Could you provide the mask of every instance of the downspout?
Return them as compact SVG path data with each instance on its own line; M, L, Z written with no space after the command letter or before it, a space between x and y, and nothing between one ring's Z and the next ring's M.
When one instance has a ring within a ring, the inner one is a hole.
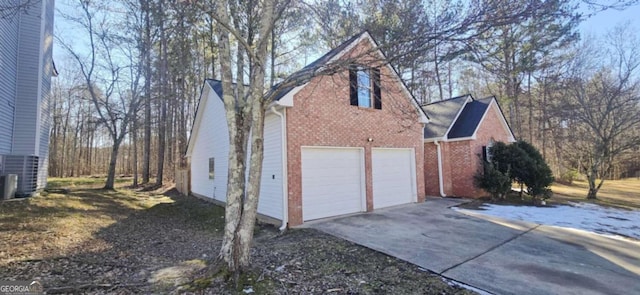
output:
M442 155L440 143L436 139L434 142L435 146L436 144L437 150L438 171L439 184L439 188L440 196L442 197L446 197L446 194L444 193L443 180L442 156Z
M287 191L288 186L287 179L288 179L286 153L286 124L285 117L283 113L279 113L273 105L270 110L275 114L280 117L281 127L281 134L282 172L282 186L283 198L282 202L283 206L282 210L283 214L282 219L282 224L279 230L283 231L287 228L288 220L288 195Z

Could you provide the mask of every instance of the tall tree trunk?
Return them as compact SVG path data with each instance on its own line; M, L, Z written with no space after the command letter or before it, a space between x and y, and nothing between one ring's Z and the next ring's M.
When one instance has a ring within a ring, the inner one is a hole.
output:
M238 254L238 259L240 270L249 266L250 258L250 249L253 237L253 232L255 224L260 190L260 181L262 174L262 169L264 142L264 121L265 111L260 98L252 99L253 106L252 113L251 142L251 153L249 171L248 184L246 194L247 195L243 209L237 232L240 239Z
M593 200L597 199L598 188L596 185L596 174L597 168L592 168L590 174L588 176L589 190L587 195L587 199Z
M120 146L121 139L119 138L114 137L113 140L113 145L111 151L106 183L105 184L104 189L114 190L115 174L116 166L118 154Z
M270 87L273 87L275 84L275 65L276 53L275 49L276 45L275 30L271 30L271 45L270 72Z
M157 166L157 172L156 185L163 185L164 171L165 150L166 144L167 96L167 82L168 84L167 73L168 69L167 64L167 45L166 34L164 24L164 20L161 20L159 29L160 31L161 46L160 59L161 64L160 71L160 93L159 97L160 113L160 118L158 124L159 125L158 132L158 148L157 153L158 157ZM160 5L160 11L163 11L163 4L161 0Z
M251 50L249 61L249 80L248 93L244 94L242 76L239 76L237 85L238 99L234 98L231 85L232 72L229 33L221 29L218 34L221 66L221 71L223 78L223 98L229 131L230 140L229 163L229 175L227 191L227 202L225 216L225 229L220 256L227 264L229 270L233 272L236 279L240 272L249 266L250 250L257 211L263 156L264 102L263 98L268 54L267 50L274 17L274 1L264 1L259 26L259 33L255 36L253 31L247 31L247 47L239 46L239 51L246 50ZM248 182L243 172L246 165L246 150L249 137L251 151L249 177ZM229 16L225 4L217 3L220 21L228 24ZM243 62L241 58L237 58L237 67L243 67ZM253 43L256 36L259 36L258 41ZM250 10L249 15L253 14Z
M544 78L543 83L543 94L542 103L540 104L540 108L542 113L541 135L542 141L542 156L545 161L547 160L546 154L547 132L547 104L547 80L548 79ZM560 163L556 163L556 167L560 165Z
M533 145L533 134L534 130L533 125L533 100L531 92L531 77L532 73L528 72L527 82L528 105L528 111L529 115L528 122L529 142Z
M436 80L438 87L439 95L439 99L442 100L444 99L443 92L441 77L439 68L439 64L440 62L438 57L437 46L433 49L434 56L434 60L435 72Z
M133 162L132 166L133 172L133 179L132 186L136 187L138 184L138 162L137 133L137 120L135 117L132 121L131 125L131 133L133 152Z
M142 0L142 7L144 10L145 33L144 34L144 81L145 79L144 90L145 95L144 102L144 132L142 176L142 183L144 184L149 183L150 177L150 166L151 144L151 81L152 77L151 66L151 34L150 11L149 0Z
M452 68L452 61L450 61L447 63L448 75L447 74L448 81L447 79L448 87L448 98L452 98L453 96L453 87Z
M246 136L244 125L247 125L244 115L250 106L244 105L237 105L243 102L240 96L236 100L231 84L233 80L231 60L231 48L229 34L224 28L218 28L219 57L226 119L228 125L230 146L229 150L228 177L225 213L225 225L223 239L219 256L233 273L238 274L241 268L237 253L240 241L237 231L242 212L246 180L245 176L246 166ZM229 23L229 18L226 5L221 1L216 1L217 11L221 12L222 22ZM238 83L239 87L244 83ZM242 76L237 78L241 81Z

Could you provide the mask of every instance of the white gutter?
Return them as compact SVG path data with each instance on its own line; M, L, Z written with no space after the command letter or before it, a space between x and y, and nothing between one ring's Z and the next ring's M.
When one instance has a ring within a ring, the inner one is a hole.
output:
M281 142L282 146L281 150L282 154L282 184L283 198L282 202L283 206L282 210L283 214L282 219L282 224L279 230L283 231L287 228L288 220L288 185L287 181L288 177L287 169L286 138L286 125L285 116L283 113L279 113L275 108L275 106L271 106L271 111L275 114L280 117L281 127Z
M439 188L440 196L442 197L446 197L446 194L444 193L443 180L443 179L442 156L440 143L436 140L434 142L437 148L438 172L439 184Z

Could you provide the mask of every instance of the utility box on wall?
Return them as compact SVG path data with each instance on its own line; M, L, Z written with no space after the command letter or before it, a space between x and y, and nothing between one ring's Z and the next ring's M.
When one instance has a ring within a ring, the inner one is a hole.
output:
M18 179L18 175L14 174L10 174L6 175L1 175L0 178L0 199L5 200L14 198L17 190Z

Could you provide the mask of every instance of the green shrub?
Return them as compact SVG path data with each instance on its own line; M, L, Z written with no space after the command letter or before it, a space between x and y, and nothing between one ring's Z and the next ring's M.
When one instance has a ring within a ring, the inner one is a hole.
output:
M528 156L523 160L526 172L521 175L520 181L526 185L528 193L533 197L546 199L551 196L549 186L553 183L554 179L552 172L540 153L534 146L524 141L518 141L511 146L521 149Z
M549 188L554 179L551 170L535 147L528 143L523 141L519 141L510 145L500 142L496 142L490 149L491 157L490 162L483 161L483 167L476 174L474 178L476 185L491 194L493 198L502 198L510 191L512 182L516 182L527 188L527 193L531 195L534 199L540 198L545 199L549 198L552 194Z
M493 163L488 163L483 161L484 164L481 170L477 172L474 177L474 181L476 186L486 191L490 194L493 199L504 199L506 195L511 189L511 178L509 174L509 169L507 166L505 173L496 168Z

